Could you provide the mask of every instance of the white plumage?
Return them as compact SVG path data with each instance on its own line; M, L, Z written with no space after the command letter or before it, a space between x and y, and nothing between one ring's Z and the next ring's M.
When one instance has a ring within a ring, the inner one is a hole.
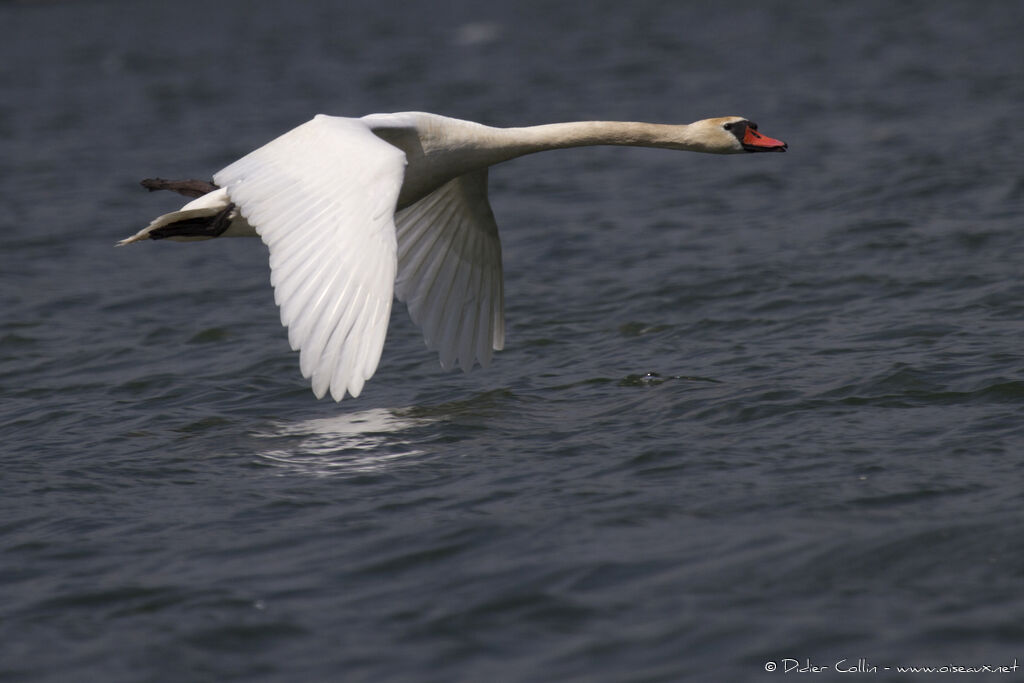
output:
M422 330L428 348L439 352L442 367L448 369L457 364L468 372L476 361L486 368L494 350L502 350L504 342L503 284L500 242L496 223L486 197L487 170L483 169L456 178L396 215L398 242L398 278L395 289L396 297L407 305L412 319Z
M270 250L271 282L292 349L299 350L302 376L312 378L313 392L321 398L329 388L334 399L340 401L346 392L358 397L364 382L375 373L383 345L391 308L396 269L396 241L394 209L402 182L405 160L403 152L376 137L367 127L354 120L319 116L246 156L214 175L214 180L240 209L241 216L254 227Z
M348 118L319 115L214 174L215 187L175 212L161 216L121 245L145 239L197 240L215 237L259 235L269 248L272 285L291 346L300 352L300 368L319 399L329 391L337 402L347 393L357 397L378 366L394 297L405 303L414 322L422 328L427 347L439 353L442 368L488 366L494 351L504 348L503 277L498 229L487 196L487 175L490 165L535 151L592 144L640 145L709 152L785 151L785 143L756 134L756 126L739 117L710 119L683 126L612 122L583 122L521 128L500 129L431 114L413 112Z

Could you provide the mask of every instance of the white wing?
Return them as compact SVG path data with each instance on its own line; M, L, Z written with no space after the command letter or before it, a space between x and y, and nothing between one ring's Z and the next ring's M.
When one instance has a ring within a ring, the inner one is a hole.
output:
M299 351L302 376L312 379L313 392L319 399L329 390L337 402L347 393L358 397L366 380L374 374L382 351L392 303L396 269L396 244L394 212L404 173L405 153L376 137L361 120L320 115L221 170L214 178L269 247L272 284L283 324L288 327L290 346Z
M504 342L503 286L500 239L494 217L487 199L487 170L483 169L456 178L397 214L395 218L398 236L398 278L395 288L397 298L406 303L413 321L422 328L428 348L439 351L442 368L451 368L456 363L468 372L476 361L486 368L494 350L502 350Z

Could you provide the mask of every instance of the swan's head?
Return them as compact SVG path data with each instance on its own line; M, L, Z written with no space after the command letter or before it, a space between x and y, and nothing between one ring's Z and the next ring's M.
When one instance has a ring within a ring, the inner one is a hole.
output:
M756 123L742 117L732 116L701 120L689 125L687 132L694 149L706 152L724 154L751 152L786 152L787 144L783 141L765 136L758 132Z

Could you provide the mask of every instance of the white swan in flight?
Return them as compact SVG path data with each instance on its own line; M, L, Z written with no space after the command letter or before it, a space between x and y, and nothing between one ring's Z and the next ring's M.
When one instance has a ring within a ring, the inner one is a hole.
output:
M494 351L504 347L503 284L500 240L487 195L488 167L519 156L546 150L591 145L642 146L711 153L784 152L787 143L759 134L756 124L742 117L711 118L686 125L594 121L561 123L519 128L498 128L428 113L408 112L349 118L319 115L215 173L214 182L143 180L148 189L170 189L195 198L179 210L162 216L118 245L149 239L193 240L232 236L259 236L269 248L271 281L292 349L300 351L300 370L319 399L329 391L337 402L347 393L357 397L378 366L394 297L405 303L414 322L422 328L428 348L439 352L442 367L488 365Z

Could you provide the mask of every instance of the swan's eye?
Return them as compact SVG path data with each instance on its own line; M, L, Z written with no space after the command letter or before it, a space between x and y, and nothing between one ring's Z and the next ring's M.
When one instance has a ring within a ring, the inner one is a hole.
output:
M732 122L731 122L724 124L724 126L723 126L725 130L730 131L733 129L734 125Z

